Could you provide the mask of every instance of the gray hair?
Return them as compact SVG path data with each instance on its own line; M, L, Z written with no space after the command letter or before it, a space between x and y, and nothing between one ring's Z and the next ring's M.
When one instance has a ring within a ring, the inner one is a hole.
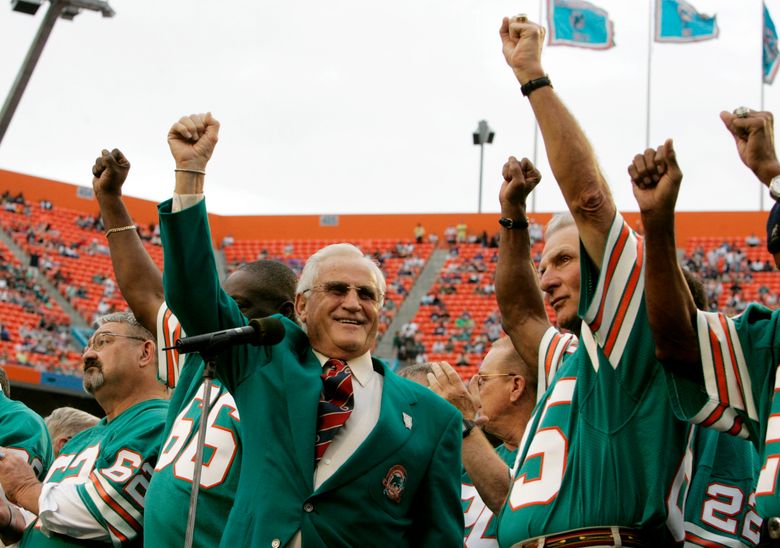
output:
M92 328L96 329L108 323L123 323L129 325L134 332L146 339L156 343L154 335L139 322L132 312L127 311L125 312L115 312L98 317L93 323Z
M69 438L80 432L97 424L100 419L93 415L84 411L71 407L62 407L56 409L48 416L44 420L53 441L61 437L65 437Z
M570 226L576 226L575 221L570 212L561 212L553 215L546 225L544 235L544 239L547 240L556 232Z
M433 372L432 367L432 363L428 362L423 363L410 365L398 370L397 374L402 377L409 378L418 375L426 375Z
M309 257L301 273L298 283L296 293L301 294L306 291L311 290L318 275L321 264L330 259L338 257L357 258L363 260L375 275L381 296L378 304L380 308L383 304L386 291L386 281L384 275L379 267L371 258L367 256L358 248L352 244L344 243L339 243L326 246L319 250Z

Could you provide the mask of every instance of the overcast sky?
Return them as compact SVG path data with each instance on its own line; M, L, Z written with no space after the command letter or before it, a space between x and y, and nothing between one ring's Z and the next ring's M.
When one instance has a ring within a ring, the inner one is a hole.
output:
M173 184L173 165L165 140L168 127L183 114L210 110L222 123L219 145L209 166L206 190L211 211L223 214L267 214L477 212L480 149L472 144L471 132L485 118L497 135L485 151L483 211L497 211L501 166L509 155L533 157L533 117L502 54L498 31L502 16L525 12L538 19L540 1L506 0L357 0L260 2L245 0L109 0L117 14L112 20L87 11L71 21L58 21L0 149L0 168L89 186L91 164L102 147L123 149L134 165L124 193L158 201L169 197ZM651 146L673 136L685 177L678 207L682 210L751 210L759 207L759 185L738 159L733 141L718 118L718 111L743 105L761 107L761 0L689 0L700 12L719 16L720 38L692 44L651 44ZM568 47L545 47L543 63L555 87L589 135L621 210L637 210L625 170L633 155L645 149L650 0L596 0L614 20L616 47L604 52ZM7 94L44 12L42 8L35 17L12 11L6 0L0 10L0 94ZM537 162L546 176L537 192L536 211L555 211L565 207L552 178L540 138ZM780 115L780 75L773 86L764 86L764 107ZM780 0L765 1L780 28Z

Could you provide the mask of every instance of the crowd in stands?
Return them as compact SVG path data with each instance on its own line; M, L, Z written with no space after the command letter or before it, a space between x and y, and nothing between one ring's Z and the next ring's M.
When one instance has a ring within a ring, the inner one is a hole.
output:
M44 364L46 371L56 368L79 372L75 365L59 364L78 351L68 334L69 320L47 293L37 277L39 272L44 274L65 298L81 312L88 323L98 316L127 308L109 269L93 268L87 276L74 274L69 262L84 257L108 257L108 248L102 240L103 225L100 216L69 212L68 217L79 232L66 232L58 228L59 221L45 215L55 209L50 201L42 200L37 208L27 202L22 194L12 195L7 191L3 194L0 215L3 227L29 254L29 265L24 267L5 260L0 268L0 303L16 304L23 311L45 317L58 310L59 323L51 325L44 320L26 327L25 337L14 342L13 350L5 347L0 359L33 365L37 363L35 354L50 354L59 357ZM468 366L462 373L469 377L492 343L502 335L501 320L495 300L495 265L497 258L498 234L470 234L465 223L445 228L442 244L446 246L448 259L428 293L421 298L419 309L413 320L392 333L392 345L399 364L423 363L430 360L447 360L459 366ZM780 285L762 239L752 235L743 239L724 239L717 242L711 238L691 239L683 257L684 266L703 279L711 310L722 309L733 315L743 311L747 302L754 300L776 307ZM383 269L388 281L386 303L381 312L378 340L384 336L423 268L438 238L418 224L413 241L356 241ZM309 251L300 241L266 241L250 243L226 236L222 242L230 273L248 260L269 259L283 262L299 274ZM139 227L139 235L149 246L160 247L159 224ZM529 229L536 264L541 257L542 225L533 221ZM477 310L470 309L473 302L480 303Z

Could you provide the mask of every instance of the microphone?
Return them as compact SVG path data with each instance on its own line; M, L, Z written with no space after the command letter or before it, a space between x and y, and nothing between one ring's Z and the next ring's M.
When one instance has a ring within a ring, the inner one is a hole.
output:
M235 345L248 344L256 346L265 346L278 344L284 338L285 330L282 320L272 317L258 319L250 319L249 325L210 333L177 339L174 346L165 348L163 350L175 349L181 354L206 351L213 352L218 352Z

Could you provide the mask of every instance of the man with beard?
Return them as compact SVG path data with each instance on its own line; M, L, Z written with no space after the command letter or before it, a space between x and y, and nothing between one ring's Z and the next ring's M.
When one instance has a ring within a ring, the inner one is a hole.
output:
M107 239L117 283L130 308L143 326L156 336L158 348L158 379L174 390L169 407L162 449L148 491L144 538L156 546L181 546L186 536L187 516L195 470L194 462L198 427L202 413L204 361L198 353L190 354L186 360L172 347L177 339L185 336L177 319L164 301L162 275L145 248L122 198L122 189L130 168L130 163L120 150L103 150L93 166L93 188L107 232ZM194 547L218 546L233 504L242 460L243 435L240 428L240 418L234 398L216 378L212 384L210 420L205 437L205 444L212 452L202 473L193 536ZM223 287L248 319L265 317L278 312L295 322L293 306L297 277L289 267L277 261L261 260L242 265L224 281Z
M84 388L96 398L107 415L97 425L74 436L62 449L43 482L38 481L31 466L14 454L5 454L0 461L0 482L9 500L38 516L34 524L24 530L20 546L99 546L138 543L142 537L145 492L158 456L167 406L166 389L156 378L156 349L153 337L130 313L114 313L96 320L96 330L83 353ZM5 519L3 508L0 512L0 519Z

